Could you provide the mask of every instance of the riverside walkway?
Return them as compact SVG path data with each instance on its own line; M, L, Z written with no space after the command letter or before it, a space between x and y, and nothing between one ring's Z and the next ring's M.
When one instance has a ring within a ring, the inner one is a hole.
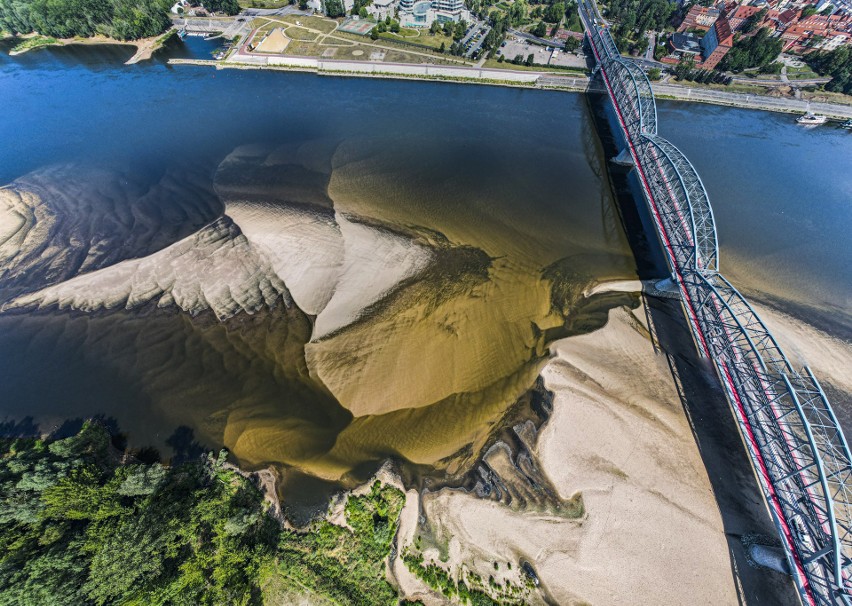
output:
M654 95L648 78L636 64L621 57L606 25L589 0L580 0L580 14L597 68L614 110L615 138L624 147L620 160L631 163L652 218L698 351L712 363L731 408L773 521L777 529L803 605L852 605L852 584L849 567L852 562L852 459L846 440L824 391L808 367L798 370L792 366L774 338L746 300L720 273L718 244L712 208L699 175L684 154L657 133L657 115Z

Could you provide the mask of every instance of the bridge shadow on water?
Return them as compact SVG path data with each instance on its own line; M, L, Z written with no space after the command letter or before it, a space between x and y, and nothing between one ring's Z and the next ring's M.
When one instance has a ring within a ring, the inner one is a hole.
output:
M748 562L742 538L748 535L778 536L764 501L732 412L710 363L699 356L679 301L645 296L644 302L655 354L665 356L711 484L727 539L731 573L736 585L738 603L746 606L799 604L799 597L790 578L777 572L756 568ZM623 227L635 258L640 279L647 280L661 279L669 276L662 247L657 240L654 226L635 176L631 176L631 167L623 167L609 161L621 151L610 126L614 118L607 95L597 92L594 82L586 96L589 109L602 150L609 180Z

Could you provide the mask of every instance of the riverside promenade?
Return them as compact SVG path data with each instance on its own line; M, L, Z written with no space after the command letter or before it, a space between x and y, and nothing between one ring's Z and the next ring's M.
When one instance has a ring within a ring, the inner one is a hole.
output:
M224 61L185 59L169 59L169 65L202 65L225 69L266 69L311 72L323 75L449 81L570 91L587 91L590 86L590 78L576 74L563 75L546 72L445 65L331 60L314 57L264 56L236 54ZM736 93L665 83L652 83L654 94L659 98L706 103L750 109L801 114L808 110L808 102L800 99L771 97L762 95ZM810 110L838 120L852 119L852 105L810 102Z

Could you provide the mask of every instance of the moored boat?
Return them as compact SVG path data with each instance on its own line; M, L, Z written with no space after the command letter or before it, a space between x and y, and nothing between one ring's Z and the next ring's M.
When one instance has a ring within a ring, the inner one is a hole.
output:
M809 111L807 113L796 119L797 123L807 125L815 125L824 124L827 120L827 116L818 114L814 114Z

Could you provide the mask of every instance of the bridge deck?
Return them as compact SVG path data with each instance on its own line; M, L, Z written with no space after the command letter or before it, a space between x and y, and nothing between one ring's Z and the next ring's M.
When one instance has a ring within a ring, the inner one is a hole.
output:
M616 114L674 280L680 289L683 308L699 352L712 361L735 417L770 512L780 535L803 604L824 605L852 604L852 581L848 572L852 557L852 464L848 444L822 388L808 367L799 372L793 368L769 331L742 295L719 273L719 256L715 222L707 193L693 165L674 145L658 135L655 99L646 75L633 62L622 58L608 30L590 0L580 0L580 15L586 29L586 36Z

